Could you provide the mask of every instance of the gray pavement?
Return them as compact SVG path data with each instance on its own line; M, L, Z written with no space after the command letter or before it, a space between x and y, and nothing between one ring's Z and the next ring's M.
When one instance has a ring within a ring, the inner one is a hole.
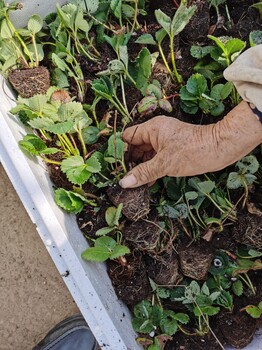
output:
M76 305L50 257L37 232L35 226L31 221L0 163L0 350L30 350L53 326L66 317L79 312Z

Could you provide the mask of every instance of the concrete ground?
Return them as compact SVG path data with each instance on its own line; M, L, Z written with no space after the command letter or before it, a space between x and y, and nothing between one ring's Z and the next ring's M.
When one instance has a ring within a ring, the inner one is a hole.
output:
M79 311L49 255L28 215L0 163L0 350L29 350L41 340L52 327L66 317Z

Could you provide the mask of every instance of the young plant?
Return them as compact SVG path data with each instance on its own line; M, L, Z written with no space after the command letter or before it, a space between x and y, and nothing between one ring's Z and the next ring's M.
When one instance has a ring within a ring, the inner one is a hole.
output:
M63 37L64 41L72 40L76 55L77 53L85 56L92 61L96 61L100 57L100 53L96 49L88 35L92 26L92 22L85 21L82 7L70 3L60 7L58 3L56 7L57 11L57 17L54 22L49 24L53 38L57 41L57 36ZM65 41L64 43L65 47L66 45Z
M172 112L172 106L168 100L167 100L162 91L160 83L158 81L154 80L151 84L148 85L146 91L145 90L146 95L139 103L137 107L138 112L143 116L152 113L158 108L162 109L167 112Z
M162 27L156 34L154 39L151 34L145 34L140 36L136 41L136 43L152 45L157 45L162 59L169 74L174 81L182 84L183 79L178 72L176 66L174 47L174 40L175 36L179 34L185 27L189 22L196 10L196 6L194 5L188 7L182 0L181 3L172 19L159 9L155 11L155 16L158 22ZM162 48L162 43L166 36L170 37L169 38L169 42L171 61L171 68Z
M221 17L220 10L220 6L224 4L224 5L226 12L228 23L228 27L231 28L232 26L232 19L231 19L226 0L209 0L209 6L212 7L212 5L215 9L217 16L217 21L214 27L216 28L217 26L222 25L220 24L224 22L224 19L222 15ZM225 29L227 29L226 27Z
M57 53L52 53L52 61L55 67L56 67L53 74L53 77L57 85L61 88L66 88L70 86L69 82L67 78L68 77L72 78L75 82L77 87L77 97L80 102L83 102L86 92L87 87L85 82L84 75L80 66L76 58L72 52L72 48L70 44L70 40L69 40L66 48L62 43L57 43L56 47Z
M126 124L129 120L130 122L130 116L128 111L126 108L119 99L117 95L115 80L113 76L107 77L109 76L103 76L100 78L96 79L92 81L92 90L95 92L96 96L106 100L112 104L122 116L123 118L123 123Z
M106 211L105 216L106 222L108 226L100 229L96 232L97 237L98 236L103 236L111 232L116 232L114 231L118 230L120 224L119 221L121 217L122 213L123 203L119 204L117 208L115 207L108 207Z
M167 310L163 309L161 305L153 304L149 300L144 300L137 304L134 308L134 317L132 321L132 325L135 331L139 333L151 335L149 336L154 339L147 344L150 345L148 349L157 350L161 350L161 348L156 346L157 342L155 338L161 334L172 336L178 331L182 329L182 325L189 323L189 316L184 313L176 313L171 310ZM140 340L146 341L142 339Z
M218 304L217 300L221 294L221 292L215 292L211 293L206 283L203 284L201 288L197 281L192 281L189 285L184 287L184 292L183 296L172 298L176 301L180 301L194 314L198 321L198 325L197 332L199 335L203 335L209 332L209 317L215 315L220 311L220 307L214 305Z
M237 189L243 187L245 191L245 195L243 201L243 206L244 208L247 198L248 198L249 190L248 186L252 185L255 180L256 180L256 176L254 174L258 171L259 167L259 163L254 155L250 155L245 157L241 160L237 162L235 166L238 168L238 172L230 172L228 176L227 183L227 188L232 189Z
M46 140L49 138L48 133L56 135L59 141L59 145L65 156L74 155L79 155L79 150L74 141L73 134L77 134L79 140L81 144L83 156L85 157L87 153L85 141L83 135L84 130L93 122L88 116L79 102L72 101L64 103L52 101L52 96L51 92L53 92L55 88L50 88L46 95L36 95L28 99L19 98L17 106L9 111L14 114L23 114L23 118L27 117L27 125L29 125L40 132Z
M37 42L36 35L41 31L43 24L42 18L38 15L33 15L29 18L26 29L16 29L9 16L10 12L21 8L21 4L15 3L7 4L2 0L0 0L0 6L0 61L2 64L1 69L3 73L7 72L10 68L31 68L38 67L40 62L44 56L42 44Z
M93 247L89 248L82 253L81 256L84 260L98 262L103 262L109 259L116 259L130 252L129 248L123 245L119 244L116 240L111 237L105 236L103 236L96 239Z
M182 78L178 72L176 67L174 47L174 40L175 36L179 34L184 28L188 23L194 14L196 10L196 6L194 5L187 7L186 2L181 1L180 5L172 19L160 10L160 9L155 11L155 16L158 22L163 28L164 34L158 36L157 40L160 53L168 70L171 74L171 77L174 78L180 85L182 82ZM163 39L166 34L169 38L169 43L172 67L172 71L170 68L164 55L161 45Z
M116 176L116 179L119 179L121 175L121 171L125 173L127 172L124 159L125 147L125 143L122 141L120 132L114 132L114 134L110 136L108 140L107 149L104 154L104 158L105 162L107 162L111 168L111 172ZM115 167L112 166L115 165Z
M41 157L44 162L49 163L60 165L60 162L47 158L46 156L49 155L55 154L62 151L58 148L51 147L47 147L47 146L43 140L39 137L33 134L28 134L23 137L23 139L18 142L19 146L24 152L34 156L38 156Z
M198 73L196 73L189 78L186 85L181 88L180 91L181 107L186 113L193 114L197 113L199 108L206 114L210 114L214 116L220 115L224 110L224 106L223 101L232 93L233 85L230 81L225 84L217 84L212 87L210 91L208 87L207 82L204 76Z

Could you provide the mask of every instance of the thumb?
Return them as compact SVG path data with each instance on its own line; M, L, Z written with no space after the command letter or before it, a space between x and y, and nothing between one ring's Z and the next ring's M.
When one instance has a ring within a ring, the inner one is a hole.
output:
M160 162L160 152L150 160L140 164L135 167L122 179L121 179L119 183L122 188L135 188L146 184L151 183L160 178L166 175L165 171L165 167L163 165L163 156Z

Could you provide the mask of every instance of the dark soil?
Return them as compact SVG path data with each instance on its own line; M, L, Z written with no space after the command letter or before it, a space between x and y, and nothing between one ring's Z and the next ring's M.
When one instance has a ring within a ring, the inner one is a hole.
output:
M128 219L132 221L136 221L142 218L149 213L150 208L149 205L149 195L148 186L143 186L138 188L130 189L125 189L121 188L117 183L107 189L107 194L111 202L116 206L122 203L123 205L122 212Z
M162 229L159 216L154 207L161 198L150 195L147 185L137 189L124 190L118 185L113 185L104 190L94 190L84 185L84 190L91 196L99 197L99 208L86 207L76 216L79 227L87 238L94 238L97 230L106 226L105 211L108 206L123 204L122 212L125 218L122 223L123 242L132 250L128 256L108 262L107 269L117 295L121 299L132 309L140 300L152 298L152 289L149 282L150 277L157 285L170 287L179 283L185 277L203 282L207 279L216 249L222 249L235 255L237 243L245 244L261 251L262 217L248 213L246 209L238 213L238 221L225 227L223 232L214 234L209 243L200 238L193 242L179 231L176 241ZM251 30L262 29L258 12L250 7L255 1L249 0L245 1L227 0L227 6L232 19L229 23L224 5L220 7L221 17L219 21L214 8L209 8L208 2L204 0L191 1L197 5L198 10L186 28L175 40L177 69L185 81L193 73L196 61L190 54L191 44L214 45L207 37L208 33L217 36L227 35L247 40ZM259 286L261 272L257 271L252 274L254 286L257 290L256 296L245 295L244 299L235 297L233 313L225 312L210 318L210 326L222 345L229 344L237 348L247 345L251 340L259 323L240 309L251 303L257 303L262 300L262 290ZM194 325L189 324L185 329L191 336L178 332L172 341L168 341L165 349L170 350L217 350L221 348L211 331L204 336L196 335ZM147 32L152 34L160 28L154 17L154 9L160 9L168 15L173 16L176 9L176 1L148 1L148 15L142 19L147 25L137 32L134 38L130 38L129 57L136 58L142 47L134 43L136 37ZM90 81L97 77L96 73L107 68L107 62L116 58L112 49L103 43L103 60L98 64L88 62L82 57L78 58L84 72L87 89L84 103L90 103L94 97L90 87ZM211 117L199 112L193 116L185 113L179 108L178 97L168 99L174 109L171 115L189 123L204 124L216 122L224 116ZM141 118L134 107L142 98L141 93L129 85L125 85L128 109L133 111L134 123L139 123L160 114L164 111L157 110L149 116ZM160 59L154 68L152 79L159 80L167 96L175 95L179 91L179 87L171 81ZM58 167L50 167L50 177L58 188L61 181L64 188L72 189ZM261 187L259 191L250 191L249 199L262 209ZM101 100L97 106L97 114L101 121L109 106ZM231 109L231 102L227 101L224 115ZM168 41L164 41L164 51L169 52ZM157 48L149 45L148 49L153 53ZM179 223L173 222L173 229L179 227Z
M25 98L29 98L37 94L45 94L50 86L50 75L49 71L46 67L40 66L40 67L25 69L19 69L11 71L8 76L8 79L14 88L21 96Z
M210 267L213 260L213 249L211 245L204 242L199 243L201 244L192 244L191 246L180 251L179 254L180 265L183 275L191 278L197 280L206 280L208 273Z

